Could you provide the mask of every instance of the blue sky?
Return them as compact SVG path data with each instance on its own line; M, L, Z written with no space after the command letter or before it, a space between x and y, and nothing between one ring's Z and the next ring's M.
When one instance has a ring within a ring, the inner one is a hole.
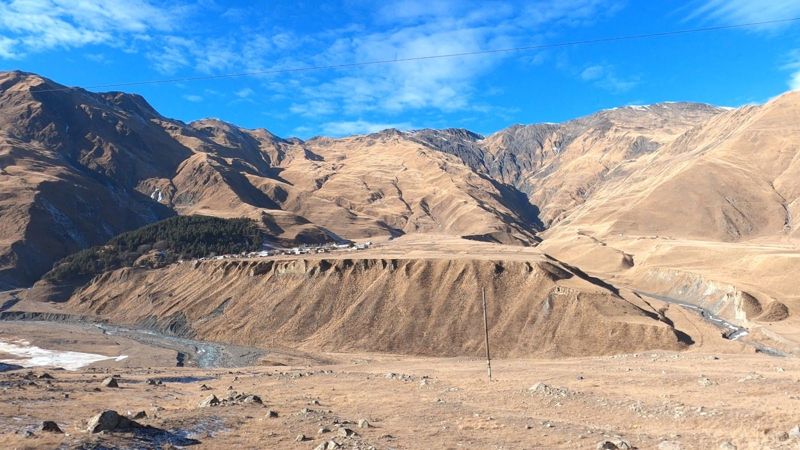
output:
M0 70L18 69L38 73L66 85L82 86L286 69L454 53L800 17L800 0L691 0L686 2L611 0L474 1L465 0L339 1L276 0L272 1L46 0L0 0ZM93 90L122 90L141 94L165 116L187 121L213 116L249 128L266 128L281 136L348 135L388 128L462 127L487 134L515 123L558 122L614 106L685 100L731 106L764 101L789 89L800 88L800 21L787 24L640 40L369 66L338 70L310 71Z

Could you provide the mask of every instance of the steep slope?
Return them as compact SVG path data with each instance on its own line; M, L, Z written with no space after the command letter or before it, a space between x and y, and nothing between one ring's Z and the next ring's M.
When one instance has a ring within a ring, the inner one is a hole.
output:
M419 232L444 233L510 243L527 244L535 242L535 212L524 197L487 177L473 172L457 158L431 150L408 139L401 133L391 130L379 134L335 140L321 138L304 143L318 158L298 160L286 166L281 175L292 187L285 188L288 194L281 206L349 236L396 235Z
M101 243L118 233L172 215L170 210L128 187L132 181L129 175L138 171L149 173L155 171L158 164L170 165L176 162L166 146L163 153L154 151L169 141L149 131L142 131L139 121L126 115L103 97L85 96L79 92L56 98L52 92L40 92L59 88L54 84L40 78L13 72L0 75L0 224L0 287L29 284L50 268L55 260L88 246ZM112 155L121 153L121 148L107 144L120 135L126 135L146 152L152 152L135 159L115 160ZM139 97L130 99L138 108Z
M391 135L355 138L338 141L320 139L307 143L295 139L283 140L262 129L248 131L218 120L205 120L187 124L161 116L139 96L120 93L95 94L76 88L67 88L33 74L10 72L0 74L0 188L0 283L4 286L27 285L49 269L56 260L79 249L102 242L123 231L175 214L201 214L225 217L248 217L260 220L274 237L285 242L338 240L337 232L352 238L431 231L474 236L478 239L524 244L535 244L535 211L520 192L475 173L458 160L435 152L425 152L417 143Z
M554 226L591 197L599 188L620 175L616 167L656 152L692 128L705 123L725 110L707 105L692 103L661 103L647 106L635 106L611 109L560 124L515 125L485 138L465 130L422 130L408 133L409 138L446 153L456 155L477 172L486 174L501 183L513 186L528 195L530 203L540 209L539 217L546 227Z
M788 93L762 106L754 106L725 112L685 134L659 151L647 157L618 167L616 177L608 182L584 205L573 212L567 227L574 229L581 228L604 234L656 235L716 241L733 241L757 238L780 238L784 236L798 237L798 203L800 196L800 132L794 124L800 113L800 93Z
M660 319L654 311L636 306L557 260L541 255L520 262L441 258L325 258L212 261L185 262L156 270L124 269L102 275L73 296L68 305L72 311L121 323L136 324L213 340L260 346L286 345L311 350L344 351L372 351L439 356L456 355L479 356L483 350L483 340L480 286L486 286L494 354L501 357L538 355L563 356L606 354L658 349L683 350L691 339Z

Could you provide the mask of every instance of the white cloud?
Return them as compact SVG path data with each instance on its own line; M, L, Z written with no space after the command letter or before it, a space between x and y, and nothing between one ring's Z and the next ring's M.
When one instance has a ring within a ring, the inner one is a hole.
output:
M331 136L344 136L351 135L372 133L391 128L406 130L414 128L412 125L406 122L400 123L375 123L359 119L352 121L341 121L329 122L322 125L322 130L323 134Z
M15 59L20 56L14 51L17 45L18 44L16 40L4 36L0 36L0 58L7 59Z
M624 78L619 76L613 66L602 64L596 64L584 68L579 75L580 78L612 93L621 93L629 91L635 87L640 82L635 78Z
M105 54L101 53L89 53L85 55L85 58L96 63L101 64L108 64L111 62L107 56Z
M595 65L585 68L581 73L581 78L586 81L592 81L597 80L603 77L605 71L603 66L599 65Z
M124 46L125 42L118 42L123 38L134 39L134 35L144 34L153 30L165 31L171 28L174 14L160 9L147 0L12 0L0 2L0 32L5 33L5 39L15 39L15 54L21 55L27 53L62 48L72 48L92 44L104 44ZM0 56L7 55L4 51Z
M784 69L792 71L788 83L790 90L795 91L800 90L800 49L792 51L787 58L789 62L784 65L783 68Z
M687 19L704 18L731 24L737 24L794 18L800 16L800 1L794 0L703 0L696 3L694 10L688 15ZM764 29L786 26L788 24L775 24L758 27Z
M289 109L292 114L299 115L306 117L317 117L329 115L335 113L337 109L335 104L329 101L321 100L310 100L306 102L291 105Z
M185 94L187 95L183 95L183 98L188 101L196 103L201 102L202 102L204 98L202 96L194 94Z
M247 98L253 95L255 92L254 90L248 87L241 89L236 92L235 93L236 96L243 99Z
M502 2L438 0L405 0L389 3L378 12L378 20L386 24L377 32L343 32L313 63L320 65L420 58L436 55L459 54L542 42L545 29L556 25L564 28L583 25L615 11L620 2L613 0L549 0L537 2L535 6L518 7ZM398 62L347 69L317 82L310 75L291 110L296 113L306 115L343 114L353 116L380 113L394 115L413 110L430 110L446 112L472 110L479 107L473 99L478 90L479 81L509 57L530 58L527 54L504 53ZM318 108L320 101L336 109Z
M794 72L790 78L789 85L789 86L792 91L796 91L800 90L800 70L799 70L795 72Z

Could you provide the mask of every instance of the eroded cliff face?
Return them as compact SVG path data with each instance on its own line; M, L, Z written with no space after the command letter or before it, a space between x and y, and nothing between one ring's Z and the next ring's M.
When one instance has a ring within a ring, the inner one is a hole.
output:
M750 327L756 322L774 322L786 319L789 315L789 311L786 305L763 294L755 294L744 291L731 284L707 278L699 274L688 271L663 268L653 268L645 271L636 279L638 285L655 293L673 298L677 300L696 305L721 316L732 322L742 326Z
M483 347L481 288L486 288L492 350L497 357L595 355L658 349L680 350L691 340L686 335L659 320L655 313L639 308L557 260L544 256L535 260L510 262L464 259L350 259L234 260L186 262L155 270L125 269L100 275L72 297L67 307L77 313L97 315L117 323L144 325L204 339L259 346L288 345L308 350L385 352L431 356L482 355Z

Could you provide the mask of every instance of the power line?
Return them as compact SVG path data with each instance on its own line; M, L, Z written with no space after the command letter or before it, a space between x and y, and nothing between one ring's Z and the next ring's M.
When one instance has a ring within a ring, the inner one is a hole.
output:
M368 61L292 68L263 70L237 73L139 81L102 84L86 86L85 89L98 89L187 82L256 76L328 70L333 70L369 66L470 56L519 52L565 47L606 43L664 37L770 25L800 21L800 17L795 18L779 19L730 25L724 25L659 32L608 37L515 47L423 56ZM36 92L51 92L71 90L73 88L59 88L42 90Z

